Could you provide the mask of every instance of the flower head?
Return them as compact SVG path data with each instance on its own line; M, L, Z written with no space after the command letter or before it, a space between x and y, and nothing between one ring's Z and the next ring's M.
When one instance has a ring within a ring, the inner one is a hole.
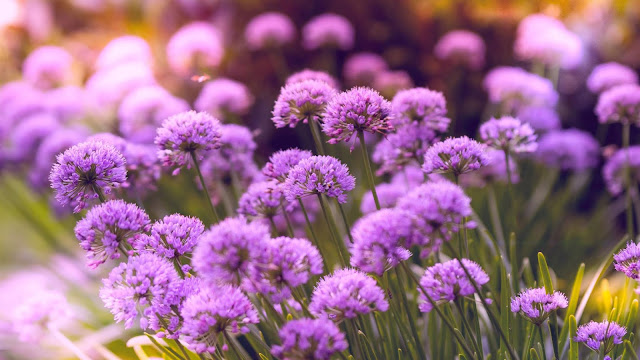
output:
M485 59L485 44L482 38L475 33L465 30L455 30L447 33L439 39L435 47L434 51L437 58L450 61L456 64L460 64L474 70L478 70L484 65Z
M355 178L349 173L349 169L336 158L329 156L314 156L301 160L296 166L291 169L284 184L284 188L287 199L290 201L311 195L324 194L329 197L336 198L338 202L345 203L347 199L347 193L355 188Z
M582 171L596 166L599 160L600 152L600 147L596 139L588 132L576 129L555 130L542 136L538 142L538 148L533 156L546 165L564 170Z
M428 297L438 305L440 303L453 301L459 297L469 296L475 293L475 289L471 280L479 287L485 284L489 281L489 277L485 271L476 263L468 259L453 259L443 263L439 263L427 268L424 274L420 280L421 287L418 288L420 298L423 302L419 306L421 312L429 312L434 308ZM465 268L469 272L471 279L466 275ZM460 260L464 266L463 269Z
M196 110L204 112L208 112L216 116L223 118L227 115L231 114L236 115L242 115L246 114L253 103L254 99L248 88L242 83L231 79L223 78L218 78L205 84L194 104Z
M628 277L635 280L640 280L640 247L637 243L629 242L625 248L614 255L614 265L616 270L624 273Z
M399 126L383 140L377 144L372 157L374 161L382 164L377 172L378 174L391 173L396 173L400 171L408 165L413 164L417 165L424 156L429 147L438 140L437 133L426 124L413 121L408 124Z
M40 341L51 328L58 329L67 325L74 316L73 310L64 295L57 291L41 291L26 299L16 308L12 326L16 332L20 341L31 343L36 343Z
M489 160L486 154L486 147L478 142L467 137L449 138L443 141L436 143L427 149L425 156L423 167L423 171L428 174L435 173L451 173L457 176L461 174L476 170L488 164Z
M552 107L536 106L528 106L519 109L517 113L517 118L521 120L523 123L527 123L538 133L561 129L561 122L558 114Z
M304 69L289 76L286 81L285 85L289 85L293 83L300 82L307 80L314 80L326 82L328 84L333 88L337 90L340 88L338 82L334 77L323 71L319 71L308 69Z
M143 39L137 36L127 35L112 39L102 50L98 56L95 65L96 69L103 69L113 67L124 63L139 62L150 65L153 65L153 56L149 44Z
M274 105L272 120L277 128L288 126L294 128L299 122L318 121L328 102L336 95L336 91L329 83L318 80L305 80L285 85L281 90L280 94Z
M170 39L166 47L167 60L171 69L178 74L185 75L198 70L198 66L203 66L209 68L217 67L221 62L224 54L224 50L221 33L214 26L206 22L197 21L188 24L179 29Z
M634 70L627 66L614 62L608 62L596 66L592 71L587 80L587 86L591 92L599 94L618 85L629 84L638 84L638 76Z
M372 87L373 88L378 91L385 97L392 98L400 91L409 89L415 86L414 85L413 81L408 73L403 70L397 70L395 71L387 70L376 75L373 82Z
M237 213L241 215L258 217L272 218L282 211L282 207L285 203L285 196L281 184L273 180L258 182L251 185L239 200Z
M489 159L489 164L481 168L476 172L472 172L461 176L461 185L473 187L484 187L487 183L498 182L502 182L506 183L509 180L507 170L506 156L503 150L490 149L486 152ZM515 161L509 161L509 169L511 173L511 182L514 184L519 182L519 178L518 169Z
M54 46L42 46L30 53L28 57L24 60L23 67L23 78L36 87L43 89L47 89L61 85L69 81L72 76L72 66L73 58L65 49Z
M302 30L303 46L307 49L311 50L323 47L334 47L343 50L347 50L352 49L355 35L353 27L349 20L342 16L330 13L326 13L315 17L305 24Z
M568 301L565 295L561 292L555 291L551 294L547 293L544 287L538 288L530 288L523 291L519 294L511 298L511 311L515 313L519 313L530 321L538 326L548 318L554 310L565 308L568 306Z
M376 191L381 208L394 208L399 198L405 195L408 191L404 185L383 183L376 186ZM363 196L361 202L360 211L364 214L370 214L377 210L374 200L372 192L368 191Z
M284 14L277 12L267 12L254 17L247 25L245 29L245 39L249 48L253 50L258 50L266 48L276 48L292 42L296 35L296 29L294 24L290 18Z
M281 182L285 181L291 169L297 165L302 160L309 158L314 154L307 150L302 150L295 148L277 151L270 156L269 160L262 170L263 174L267 177Z
M161 175L161 168L157 154L157 148L153 145L148 145L131 143L127 143L123 152L127 165L127 190L131 193L135 193L143 196L156 189L156 184Z
M608 189L611 194L618 195L626 188L626 172L629 172L631 184L627 184L634 187L640 178L640 146L632 146L628 148L616 151L607 161L602 170L602 174Z
M102 112L109 112L116 108L127 95L137 88L156 84L152 70L149 65L141 62L129 62L102 69L94 73L87 81L85 87L89 100L93 102Z
M535 151L537 147L536 141L537 137L530 125L526 123L522 123L519 119L508 116L498 118L493 118L481 125L479 130L481 138L487 145L504 151L508 151L514 153L526 153Z
M615 345L622 343L622 338L626 335L627 331L625 327L620 325L615 322L604 321L600 322L591 321L588 323L578 327L574 341L585 343L586 346L595 352L607 354L612 350Z
M58 119L48 112L39 112L23 119L15 125L8 135L8 143L7 147L2 149L5 159L17 164L31 160L39 145L53 132L62 127Z
M537 106L554 107L558 100L558 94L555 90L551 81L534 74L529 73L521 68L511 67L499 67L490 71L486 76L484 80L484 86L488 92L490 101L494 103L501 104L506 113L513 113L526 106Z
M276 356L285 360L303 360L308 359L325 360L329 360L333 354L346 350L348 346L345 336L340 330L338 326L330 320L322 318L316 319L302 318L287 322L280 330L279 335L283 344L272 347L272 353Z
M418 122L424 124L435 132L439 133L443 133L447 131L450 121L446 116L447 114L446 101L442 93L425 88L418 87L406 90L399 91L394 97L391 103L391 123L396 127L414 122Z
M199 219L178 214L173 214L166 216L152 224L150 236L142 236L134 244L135 248L141 251L147 250L157 254L168 259L174 259L189 253L193 250L204 230L204 225Z
M600 123L612 123L619 122L623 124L634 124L640 127L640 85L634 84L626 84L622 85L618 85L602 93L599 98L596 106L595 111Z
M343 74L348 84L360 86L372 86L375 78L377 74L388 70L388 65L382 57L374 53L364 52L351 55L345 62L343 69Z

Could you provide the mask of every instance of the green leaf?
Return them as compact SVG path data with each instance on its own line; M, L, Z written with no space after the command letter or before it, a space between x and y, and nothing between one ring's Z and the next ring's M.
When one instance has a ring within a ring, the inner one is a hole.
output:
M261 360L269 360L266 356L261 353L258 354Z
M501 283L500 290L500 326L504 329L509 329L509 322L511 314L509 303L510 305L511 292L509 283L509 279L504 265L504 261L499 262ZM500 343L499 352L503 353L507 350L505 342L500 337ZM510 332L508 331L506 335L510 337Z
M537 352L534 348L531 348L529 352L530 354L530 359L535 360L540 360L540 358Z
M568 360L579 360L578 350L578 344L573 338L577 330L577 325L576 318L572 315L570 315L568 320L569 320L568 326L569 328L569 351Z
M552 294L554 290L552 280L545 256L539 251L538 256L539 273L545 288L547 294ZM558 329L557 324L557 316L554 310L549 318L548 324L552 340L553 349L556 359L560 358L559 353Z
M638 310L639 303L637 299L634 299L630 306L629 313L627 314L627 318L625 322L626 329L630 331L634 328L635 322L637 318Z
M632 345L630 341L625 339L624 344L624 348L623 359L625 360L629 359L630 360L640 359L639 358Z
M575 312L579 298L582 281L584 275L585 265L586 264L582 263L579 268L574 281L570 295L570 298L566 314L563 322L564 326L562 328L559 339L559 347L564 349L567 339L570 330L568 326L569 317L575 314Z

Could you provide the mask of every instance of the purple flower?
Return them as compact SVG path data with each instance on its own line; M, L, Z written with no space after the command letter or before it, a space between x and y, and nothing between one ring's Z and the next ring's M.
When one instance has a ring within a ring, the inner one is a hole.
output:
M243 217L225 219L212 227L201 236L193 252L192 263L199 276L208 281L220 283L228 283L239 285L246 274L250 265L260 254L261 244L269 240L269 231L267 227L259 222L249 222Z
M218 30L214 26L207 22L195 21L184 26L177 31L170 39L166 48L167 60L171 69L175 72L181 75L188 75L193 72L198 71L198 66L202 66L207 69L217 67L221 62L224 54L224 50L222 36Z
M634 124L640 127L640 85L634 84L617 85L602 93L599 98L596 106L595 111L600 123L612 123L619 122L623 124Z
M85 86L89 100L94 103L98 108L104 112L110 112L131 92L137 88L156 84L151 68L147 64L140 62L130 62L102 69L93 74L87 81Z
M519 294L511 298L511 311L514 313L519 313L533 323L539 326L550 316L553 311L568 307L568 301L565 295L559 291L555 291L551 294L547 293L544 287L538 288L531 288L524 290Z
M30 53L28 57L24 60L23 67L23 73L24 79L36 87L42 89L47 89L64 84L71 80L72 74L73 57L65 49L55 46L42 46Z
M362 52L351 55L345 62L343 69L343 75L347 82L352 85L363 86L369 86L373 85L374 79L378 73L388 70L388 65L382 57L376 54L367 52Z
M524 123L528 123L538 133L561 129L561 122L558 114L553 108L541 106L528 106L519 109L517 113L517 118L521 120Z
M208 112L219 117L224 118L228 115L234 115L238 116L246 114L254 102L254 99L248 88L243 83L227 78L218 78L205 84L194 104L195 109L199 111Z
M139 251L143 251L148 250L165 258L173 260L185 255L190 253L198 242L200 237L204 231L204 225L199 219L178 214L173 214L166 216L152 224L150 236L142 236L134 243L134 247Z
M353 243L351 247L351 265L364 271L382 276L384 272L396 266L402 261L407 260L411 254L405 247L412 234L413 221L411 213L400 209L384 209L371 213L358 220L352 228Z
M88 266L94 269L108 260L120 258L120 251L127 252L127 248L133 246L141 234L148 231L150 221L148 215L136 205L119 200L112 200L102 204L98 205L90 209L82 220L77 222L74 231L82 249L87 252Z
M251 185L239 200L237 212L241 215L247 216L271 218L272 219L280 212L282 212L282 206L286 203L282 185L273 180L258 182Z
M390 134L383 140L378 143L374 151L372 158L377 163L382 163L377 172L380 175L387 173L395 173L401 171L405 166L413 164L417 165L424 156L429 147L438 140L437 133L426 124L417 122L413 122L406 125L399 126L394 132Z
M352 49L355 35L353 27L349 21L344 17L340 15L329 13L316 16L306 23L302 29L303 45L305 49L311 50L323 47L332 47L344 50Z
M125 158L111 145L100 142L89 141L71 147L57 157L57 161L51 170L49 178L52 187L55 191L57 201L64 206L69 205L73 206L74 212L78 212L84 208L88 200L100 197L110 193L112 189L122 186L126 179Z
M79 120L87 115L89 107L87 104L88 101L85 89L78 86L71 86L71 85L50 90L45 93L45 100L47 111L49 112L63 123L68 123L74 120Z
M23 119L18 123L14 127L8 135L6 148L1 149L4 153L5 159L17 164L32 160L39 145L52 133L61 128L60 122L52 114L45 112L39 112Z
M467 137L466 136L455 138L447 138L446 140L436 143L427 149L424 160L423 169L427 174L436 173L451 173L455 176L472 171L477 170L483 166L488 165L489 159L486 153L486 147L478 142Z
M534 74L529 73L520 68L512 67L498 67L490 71L486 76L484 80L484 87L488 92L490 101L497 104L501 104L501 109L504 114L511 114L526 106L535 106L554 107L558 100L558 94L555 90L551 81Z
M313 156L302 160L294 167L290 170L284 185L286 196L289 201L293 201L309 195L325 194L326 196L336 198L339 203L346 203L347 197L347 193L355 188L355 178L349 172L348 167L335 158L330 156Z
M376 191L381 208L394 208L399 198L407 194L408 190L404 185L383 183L376 185ZM363 214L370 214L377 210L375 204L373 197L372 192L368 191L362 197L360 209Z
M615 62L608 62L596 66L592 71L587 80L587 86L591 92L599 94L618 85L629 84L638 84L638 76L632 68Z
M640 146L632 146L627 149L622 149L615 152L607 161L602 170L602 174L608 189L612 195L619 195L628 185L634 187L640 177ZM629 172L631 184L626 184L626 174L627 170Z
M127 143L123 153L126 161L127 175L127 189L130 193L134 193L140 196L144 196L149 192L156 189L156 183L161 175L161 167L157 155L157 151L155 145L147 145Z
M272 120L277 128L288 126L292 128L296 126L299 122L318 121L324 111L327 104L337 93L331 85L323 81L315 80L305 80L286 85L282 88L274 106Z
M385 298L385 292L377 285L376 281L365 273L355 269L350 268L338 269L333 273L322 278L317 284L313 292L309 307L309 311L316 316L329 318L335 322L339 322L346 318L349 319L354 318L361 314L368 314L374 311L379 311L383 312L387 311L389 304Z
M622 343L623 339L627 332L626 328L614 322L610 322L605 320L606 321L599 322L591 321L578 327L574 341L579 342L583 342L587 347L596 352L607 354L613 349L615 345Z
M504 151L495 149L488 149L487 154L490 163L477 171L462 175L460 179L461 183L465 186L483 188L488 183L497 182L507 182L508 180L506 157ZM509 167L511 174L511 182L515 184L519 182L518 168L514 160L509 160Z
M15 310L14 318L11 325L16 332L20 341L35 344L41 341L49 331L50 328L57 330L68 325L74 316L73 309L63 294L57 291L40 291L28 298L23 300Z
M286 81L285 85L289 85L297 82L301 82L307 80L314 80L326 82L328 84L333 88L337 90L340 88L338 82L334 77L323 71L317 71L308 69L304 69L289 76Z
M217 119L206 113L201 112L189 111L172 116L164 121L161 128L158 128L155 143L159 148L158 152L158 156L161 160L163 166L176 166L175 174L179 171L180 167L190 163L189 155L193 154L200 160L204 157L204 153L220 146L220 139L221 135L220 124Z
M600 147L596 139L588 132L576 129L555 130L542 136L538 142L538 148L534 155L537 160L551 167L558 168L564 170L582 171L594 167L598 164L600 153Z
M497 149L514 153L526 153L535 151L537 147L536 141L537 137L529 124L521 122L519 119L508 116L498 118L492 118L480 126L479 132L482 139L487 145Z
M345 336L340 330L339 327L330 320L321 318L317 319L303 318L289 321L280 329L279 334L281 339L282 345L273 346L272 350L272 354L284 360L303 360L308 359L325 360L329 360L333 354L346 350L348 346Z
M296 35L296 30L295 26L290 18L284 14L277 12L267 12L254 17L247 25L245 29L245 39L250 50L258 50L266 48L276 48L292 42Z
M386 71L376 74L372 87L381 93L385 97L392 98L400 91L409 89L415 86L408 72L401 70L395 71Z
M239 289L231 285L216 286L203 284L199 291L189 296L185 301L181 314L184 320L181 332L191 349L199 353L208 352L212 353L216 351L218 335L225 333L245 333L249 331L248 324L255 324L259 322L258 313L245 294Z
M429 128L439 133L447 132L450 121L446 116L447 114L446 101L442 93L425 88L418 87L398 92L394 97L391 103L392 118L391 122L393 126L397 127L415 122L423 123Z
M277 151L270 156L269 160L262 170L263 174L267 177L281 182L285 181L291 169L296 166L299 162L312 156L311 152L307 150L302 150L295 148Z
M476 263L468 259L453 259L442 263L438 263L426 269L424 274L420 280L421 287L418 287L419 296L422 302L418 305L421 312L430 312L433 308L432 303L428 300L427 295L438 305L442 303L453 301L457 298L474 295L475 291L472 281L479 287L489 282L489 277L485 271ZM465 267L470 275L471 281L464 270ZM464 266L463 269L460 260Z
M616 270L624 273L628 277L632 279L636 280L640 279L640 247L637 243L629 242L625 248L614 255L614 266Z
M123 64L134 62L140 62L151 66L153 63L153 58L150 46L145 40L137 36L129 35L125 35L111 40L101 51L96 61L95 66L98 69L104 69L109 68Z
M453 62L455 64L460 64L474 70L478 70L484 65L485 59L485 44L482 38L475 33L465 30L455 30L447 33L439 39L435 47L434 51L437 58Z

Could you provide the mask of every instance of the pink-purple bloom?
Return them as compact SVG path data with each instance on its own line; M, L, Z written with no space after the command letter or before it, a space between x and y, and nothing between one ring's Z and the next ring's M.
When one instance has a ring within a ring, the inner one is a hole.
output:
M191 253L194 247L198 242L200 237L204 231L204 225L199 219L178 214L174 214L166 216L152 224L151 231L149 236L141 236L134 243L134 247L139 251L150 251L163 257L171 260L175 259L179 261L179 257Z
M600 123L612 123L633 124L640 127L640 85L636 84L625 84L616 86L602 93L599 98L595 110L597 116Z
M554 90L554 86L550 80L528 72L520 68L514 67L497 67L490 71L486 76L484 80L484 86L489 95L489 100L493 103L500 104L504 114L512 114L516 112L521 108L527 106L537 106L554 107L558 100L558 93Z
M406 187L400 184L395 184L384 183L376 185L376 190L379 202L382 209L395 207L398 199L407 194L408 191ZM363 195L361 200L360 211L364 214L369 214L377 210L372 193L370 190Z
M560 129L561 127L561 122L558 113L552 107L538 106L529 106L518 109L517 118L521 120L524 123L528 123L536 132L540 133Z
M153 63L153 57L150 46L144 39L137 36L129 35L125 35L111 40L101 51L96 61L95 66L98 69L104 69L113 67L122 64L133 62L140 62L151 66Z
M286 80L285 85L289 85L293 83L300 82L307 80L314 80L326 82L328 84L333 88L337 90L340 88L338 81L334 77L323 71L319 71L308 69L304 69L289 76Z
M484 143L491 147L512 153L527 153L535 151L537 147L536 141L537 137L532 128L529 124L521 122L519 119L508 116L504 116L499 118L492 118L480 126L479 133Z
M253 104L254 99L247 86L238 81L226 78L218 78L205 84L194 103L194 108L198 111L208 112L213 115L224 118L228 115L234 115L238 116L246 114Z
M72 68L73 58L65 49L55 46L42 46L30 53L28 57L24 60L23 67L23 73L24 79L36 87L42 89L47 89L61 85L70 81L72 76Z
M583 343L594 352L607 354L613 349L615 345L622 343L623 339L627 332L626 328L613 321L605 321L599 322L591 321L588 323L578 327L574 341Z
M628 186L635 187L640 177L640 146L632 146L626 149L621 149L615 152L606 162L602 170L602 174L608 189L612 195L618 195ZM627 184L626 176L627 176L626 172L628 172L630 184Z
M442 60L450 61L455 64L460 64L474 70L478 70L484 65L485 57L485 44L482 38L477 34L473 32L465 30L454 30L447 33L440 38L437 43L434 50L436 57Z
M353 27L349 20L340 15L330 13L327 13L316 16L307 22L302 29L303 45L305 48L311 50L323 47L334 47L343 50L347 50L352 49L355 35Z
M245 193L239 199L237 212L241 215L247 216L268 218L273 219L279 213L281 213L286 202L282 185L274 180L268 180L251 184Z
M290 170L284 185L285 195L290 202L306 196L323 194L329 197L335 198L339 203L346 203L347 197L347 193L355 188L355 178L349 172L348 167L335 158L330 156L313 156L302 160Z
M277 12L267 12L254 17L247 25L245 29L245 39L250 50L259 50L267 48L277 48L292 42L296 35L296 29L294 23L287 15Z
M111 111L131 92L139 87L155 85L156 81L149 65L141 62L129 62L110 67L101 69L94 73L87 81L85 86L89 100L102 111Z
M428 126L429 124L414 121L405 125L401 125L377 144L372 157L373 161L381 164L377 174L394 173L398 172L408 165L413 164L417 164L423 159L425 154L428 149L435 141L439 140L438 133Z
M323 318L316 319L302 318L289 321L280 329L279 334L282 343L272 347L272 353L279 358L286 360L303 360L308 359L325 360L329 360L333 354L346 350L348 346L345 336L334 322Z
M616 62L609 62L607 63L599 64L593 69L587 80L587 86L591 92L599 94L618 85L629 84L638 84L638 76L634 70L629 67Z
M74 311L64 295L58 291L41 291L32 296L23 300L15 310L14 318L12 322L12 328L17 334L20 341L34 344L40 342L51 329L58 330L68 325L74 316Z
M555 291L551 294L547 293L544 287L538 288L531 288L524 290L519 294L511 298L510 308L513 313L518 313L525 317L526 319L539 326L556 310L568 307L568 301L565 295L559 291Z
M488 183L497 182L508 182L508 177L506 159L506 155L503 150L490 149L486 152L489 159L488 165L484 166L477 171L466 174L460 177L462 185L472 187L483 187ZM515 161L509 161L509 169L511 173L511 181L513 184L518 183L520 179L517 166Z
M197 21L188 24L179 29L170 39L166 47L167 60L171 69L175 72L181 75L188 75L193 72L200 70L199 66L207 69L216 67L221 63L224 53L224 48L221 34L218 29L209 23Z
M533 156L539 161L551 167L558 168L564 170L583 171L595 167L598 163L600 155L600 147L596 139L588 132L576 129L568 129L564 130L558 130L550 132L541 137L538 142L538 148Z
M447 113L446 101L442 93L425 88L419 87L400 91L393 97L391 103L391 122L394 127L409 124L413 122L423 123L429 128L438 133L443 133L447 131L450 123L450 119L446 117Z
M366 52L362 52L351 55L345 62L343 68L343 75L348 84L360 86L372 86L377 74L388 70L388 65L384 59L381 56L374 53Z
M389 70L377 74L374 79L372 86L375 90L379 91L384 97L391 98L396 95L400 91L412 88L414 85L412 78L405 70Z
M281 182L285 181L291 169L296 166L299 162L312 156L311 151L292 148L293 149L282 150L275 152L270 156L269 160L262 170L263 174L267 177Z
M428 148L425 154L423 166L423 171L428 174L435 173L451 173L455 176L472 171L477 170L483 166L488 165L489 159L486 153L486 146L466 136L461 137L450 138L434 144Z
M292 128L301 122L307 123L309 121L319 121L328 103L336 94L335 89L327 82L316 80L305 80L285 85L281 90L277 100L276 100L272 114L272 120L277 128L288 126Z
M640 246L633 242L629 242L626 247L614 255L614 266L616 270L624 273L628 277L635 280L640 280Z

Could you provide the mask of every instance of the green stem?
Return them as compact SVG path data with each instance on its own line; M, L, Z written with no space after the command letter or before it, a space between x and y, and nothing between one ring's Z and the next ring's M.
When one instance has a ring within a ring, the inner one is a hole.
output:
M272 234L275 238L276 237L278 236L278 232L277 227L274 220L272 216L270 216L268 217L272 230Z
M323 146L320 133L318 127L318 125L316 121L312 119L307 119L312 135L317 153L320 155L325 155L324 147Z
M375 182L371 167L367 148L364 137L364 133L362 130L358 130L357 134L360 142L365 170L373 197L377 210L381 209L380 203L377 194L375 186Z
M631 190L632 184L630 173L630 165L629 152L628 150L630 142L630 123L623 124L623 148L626 153L626 161L624 173L626 186L626 221L627 233L631 239L634 239L633 207Z
M237 348L235 344L228 334L225 332L223 332L225 339L238 359L242 359L241 360L245 359L245 358L240 352Z
M342 240L339 237L339 233L337 227L333 218L328 212L327 207L321 194L317 194L325 220L330 229L331 236L336 246L338 252L340 256L340 260L342 267L349 263L347 258L343 252L344 245Z
M103 192L101 187L96 184L93 184L92 187L93 191L97 194L99 199L101 203L105 203L107 200Z
M530 324L531 328L528 338L527 338L523 354L523 360L527 360L529 356L529 349L531 348L535 334L535 331L537 326L533 324Z
M288 235L293 238L295 235L291 222L291 221L287 213L286 208L285 210L283 205L283 215L285 219L287 225Z
M459 313L462 320L463 326L466 330L473 346L479 356L483 357L483 352L479 346L478 343L473 334L474 334L473 330L468 322L466 318L466 314L460 303L457 299L454 303Z
M218 223L220 219L214 206L211 200L204 178L200 169L198 161L194 151L191 151L190 154L200 181L202 187L206 197L212 214L214 218L214 223Z
M298 199L299 204L304 215L305 221L313 242L316 247L320 253L320 254L323 259L324 265L326 269L327 273L328 271L329 273L331 268L328 265L326 256L323 253L322 248L319 243L318 239L314 231L307 212L305 207L301 199Z
M336 203L337 203L343 220L348 237L351 243L355 242L354 241L352 237L350 227L346 214L342 205L342 204L337 201L337 199L336 198Z
M415 324L415 319L411 314L405 290L404 282L402 280L400 272L397 266L394 270L396 275L402 302L405 309L404 310L407 316L411 331L415 341L417 350L419 353L421 358L424 359L426 358L422 344L420 341L420 339L417 328Z

